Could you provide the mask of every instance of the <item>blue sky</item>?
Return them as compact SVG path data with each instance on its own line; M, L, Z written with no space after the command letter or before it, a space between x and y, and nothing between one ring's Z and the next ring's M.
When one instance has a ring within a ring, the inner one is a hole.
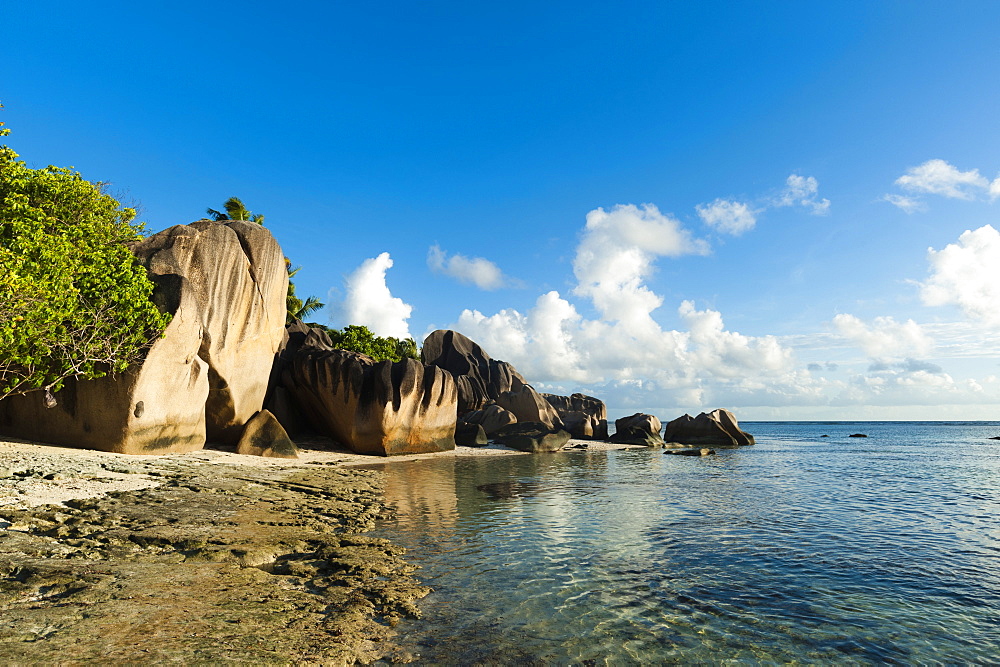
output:
M0 93L10 143L32 166L71 165L139 208L151 231L192 221L234 194L259 213L297 266L297 293L319 296L329 307L316 321L366 324L384 334L422 336L436 328L457 328L482 343L493 356L511 361L539 388L604 397L613 416L644 410L666 417L726 406L743 419L994 419L1000 405L1000 137L997 131L1000 2L896 2L372 3L218 3L196 3L8 3L0 26L5 44Z

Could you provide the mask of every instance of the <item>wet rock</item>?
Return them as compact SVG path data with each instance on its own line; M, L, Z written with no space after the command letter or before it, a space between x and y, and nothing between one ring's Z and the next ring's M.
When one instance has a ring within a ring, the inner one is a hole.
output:
M533 453L553 452L558 451L564 447L570 438L569 432L561 429L554 430L542 423L536 422L520 422L503 428L497 435L496 439L508 447L521 451Z
M56 407L46 408L41 391L0 401L0 433L37 441L130 454L185 452L202 448L207 439L236 444L244 425L263 405L271 365L283 337L287 275L283 254L271 234L259 225L240 221L218 222L205 220L173 227L138 242L132 249L156 285L152 298L162 310L174 315L163 336L155 341L140 364L120 375L69 383L55 395Z
M459 420L464 423L477 424L482 426L487 436L491 437L497 433L503 428L511 424L517 423L517 418L510 412L495 404L491 404L479 410L475 410L464 415Z
M463 415L470 411L479 409L496 400L503 392L519 390L526 382L511 364L493 359L476 343L460 333L449 330L437 330L429 335L424 341L421 352L422 361L446 370L454 376L458 391L458 414Z
M298 459L298 450L276 418L267 410L260 410L246 425L243 433L237 445L237 453L245 455L252 455L273 458Z
M461 422L457 425L455 433L455 442L458 446L481 447L488 444L488 437L482 426L478 424Z
M563 424L556 409L529 385L523 385L519 389L501 393L496 400L497 405L513 414L519 422L536 422L544 424L550 430L555 430L563 428Z
M866 438L869 436L868 435L860 433L856 433L848 436L848 437L855 438Z
M332 350L321 340L308 341L308 335L306 342L294 355L282 375L281 381L307 419L318 432L334 439L355 452L382 456L450 450L455 448L457 390L453 377L440 368L409 359L394 363L389 361L377 362L365 355L344 350Z
M744 446L754 444L753 436L740 429L734 415L729 410L717 409L709 413L701 413L695 419L686 414L668 423L665 428L664 439L688 445L709 445L725 447Z
M704 456L717 454L714 449L706 448L700 448L698 449L670 449L664 452L664 454L690 456Z
M644 446L662 446L664 442L659 433L661 426L659 419L652 415L641 412L616 420L616 433L610 437L610 441L623 444L632 444Z

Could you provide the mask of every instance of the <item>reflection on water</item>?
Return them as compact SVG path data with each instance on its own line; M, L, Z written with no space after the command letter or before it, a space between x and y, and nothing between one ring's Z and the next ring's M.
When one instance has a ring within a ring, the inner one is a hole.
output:
M408 560L423 567L420 577L436 591L421 603L426 617L401 629L425 662L610 662L616 664L665 661L993 662L1000 654L1000 444L985 438L1000 433L998 424L754 424L758 445L702 458L674 457L650 450L486 458L452 458L388 464L387 498L399 514L382 532L409 549ZM848 440L848 433L869 432L869 439Z

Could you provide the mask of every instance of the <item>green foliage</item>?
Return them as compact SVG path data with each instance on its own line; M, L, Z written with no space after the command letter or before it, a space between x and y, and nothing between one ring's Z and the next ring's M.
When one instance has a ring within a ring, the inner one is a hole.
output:
M141 238L142 225L132 223L136 211L125 207L73 170L51 166L39 169L29 168L10 147L0 145L0 397L38 390L57 391L68 377L93 378L126 369L162 331L169 320L150 300L153 284L126 244Z
M360 352L372 357L377 361L389 360L394 362L407 358L419 358L416 342L412 338L400 339L389 337L378 337L365 326L355 325L350 325L341 330L323 327L330 336L335 347L342 349Z
M321 303L316 297L312 296L308 297L304 302L295 295L295 287L291 279L302 267L292 269L291 262L287 257L285 259L289 280L286 298L286 325L297 319L303 319L310 314L322 308L325 304Z
M230 197L224 204L225 213L209 208L207 209L207 213L212 216L213 220L220 221L233 220L254 222L263 226L264 220L264 215L256 215L247 209L241 200L236 197Z

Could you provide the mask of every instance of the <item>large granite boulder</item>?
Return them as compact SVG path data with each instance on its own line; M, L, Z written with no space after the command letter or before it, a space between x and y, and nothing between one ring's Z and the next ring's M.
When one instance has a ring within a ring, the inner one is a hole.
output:
M275 458L298 459L298 450L276 418L267 410L261 410L247 422L236 448L238 454Z
M521 451L532 453L556 452L562 449L570 439L570 433L562 429L552 429L543 423L535 422L521 422L506 427L497 435L497 439L506 446Z
M542 393L540 395L545 399L555 408L563 422L566 429L570 431L573 438L604 440L608 439L607 411L604 402L599 399L579 393L575 393L569 396Z
M659 433L661 426L660 420L655 416L643 413L638 413L616 420L616 432L610 439L613 443L632 444L644 446L662 446L664 442Z
M455 448L457 389L453 377L442 369L410 359L377 362L364 354L343 350L330 349L325 332L314 329L303 337L303 343L288 360L281 377L281 384L314 428L356 452L383 456L451 450Z
M508 425L517 423L517 417L512 413L495 404L491 404L481 409L467 413L460 418L460 422L480 425L487 436L492 436Z
M486 433L481 425L473 423L459 422L456 427L455 436L455 442L457 446L482 447L488 445L488 438Z
M674 442L686 445L706 445L728 447L754 445L753 436L741 430L734 415L726 409L716 409L709 413L702 413L693 418L686 414L668 423L665 428L664 439L669 442Z
M458 389L458 414L463 415L470 411L479 409L494 401L504 392L520 389L526 382L511 364L493 359L476 343L460 333L450 330L437 330L429 335L424 341L421 352L421 361L449 371L455 378Z
M551 430L562 429L563 424L556 409L529 385L525 384L518 389L501 393L496 399L497 405L513 414L519 422L538 422L543 424Z
M206 438L235 445L247 421L262 408L273 360L283 338L287 276L283 253L271 233L257 224L239 221L217 222L205 220L170 228L134 244L133 251L156 285L152 300L174 316L161 338L154 342L142 361L124 373L95 380L72 382L55 395L57 406L46 409L41 391L0 401L0 433L37 441L129 454L185 452L203 448Z

